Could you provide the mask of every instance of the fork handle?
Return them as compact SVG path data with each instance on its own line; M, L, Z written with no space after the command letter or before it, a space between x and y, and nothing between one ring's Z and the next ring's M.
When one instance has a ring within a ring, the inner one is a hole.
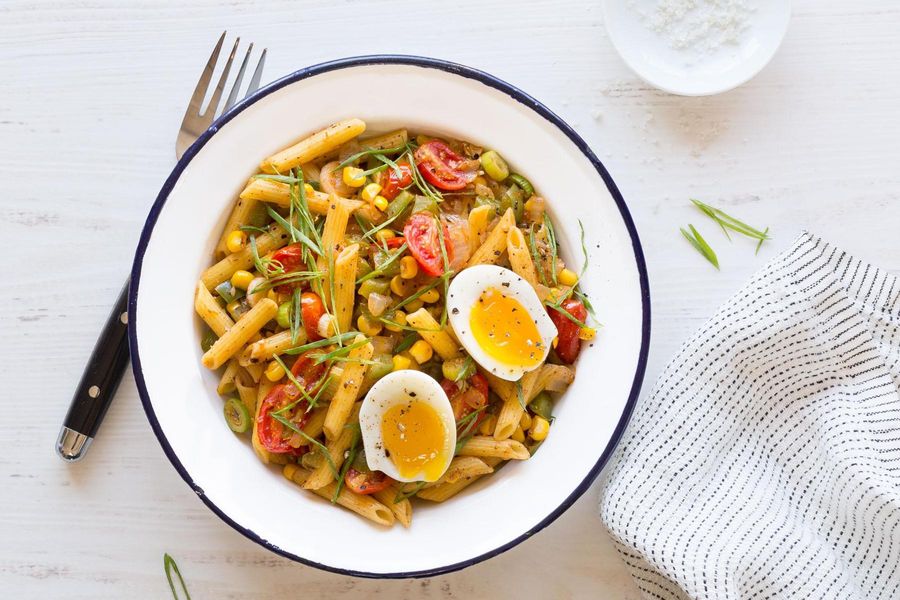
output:
M67 461L76 461L83 457L103 420L126 368L129 357L127 338L127 303L129 282L126 282L94 348L71 402L58 437L56 449L58 456Z

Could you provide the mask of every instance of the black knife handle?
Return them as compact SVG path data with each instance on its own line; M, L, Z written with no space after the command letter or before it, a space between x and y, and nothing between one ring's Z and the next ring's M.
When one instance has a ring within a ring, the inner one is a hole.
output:
M126 282L93 350L64 420L57 443L57 452L63 460L74 461L82 458L102 422L126 368L129 357L127 334L127 304L129 283Z

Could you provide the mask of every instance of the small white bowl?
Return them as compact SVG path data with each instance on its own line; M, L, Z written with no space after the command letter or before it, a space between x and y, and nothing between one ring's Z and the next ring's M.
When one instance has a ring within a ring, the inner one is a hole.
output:
M610 455L625 426L640 389L649 344L649 290L641 246L624 201L606 170L576 133L536 100L487 74L447 62L416 57L376 56L341 60L301 70L267 86L220 119L185 153L164 185L148 217L135 258L129 300L129 335L135 378L147 416L169 460L204 503L232 527L274 552L310 565L345 574L375 577L427 576L459 569L504 551L548 525L586 490ZM302 490L257 459L246 437L233 435L222 418L222 399L215 393L217 375L200 365L199 323L192 306L194 286L204 270L235 199L262 159L331 122L354 116L364 119L373 133L402 126L490 145L530 178L550 202L564 256L577 266L581 261L578 220L583 221L592 261L583 282L604 324L595 342L581 353L575 384L558 400L552 434L533 459L506 466L444 504L417 504L411 528L383 529Z
M716 94L732 89L748 81L765 67L777 51L786 33L791 15L791 0L747 0L743 3L751 9L739 21L745 26L733 28L728 41L723 41L722 30L713 30L707 37L700 33L703 29L685 27L671 36L662 25L661 7L673 5L662 0L603 0L602 5L605 24L612 43L626 64L642 79L655 87L674 94L688 96L700 96ZM694 44L686 43L687 36L697 36ZM699 0L697 10L703 10L704 0Z

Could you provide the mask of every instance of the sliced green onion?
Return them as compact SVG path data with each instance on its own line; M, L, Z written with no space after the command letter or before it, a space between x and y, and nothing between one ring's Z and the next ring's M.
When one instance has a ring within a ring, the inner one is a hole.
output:
M492 179L498 182L504 181L509 175L509 169L505 160L494 150L489 150L481 155L480 160L481 165L486 174Z
M519 187L524 193L526 199L534 195L534 188L530 181L520 174L514 173L508 176L508 180Z
M250 418L248 410L242 401L236 398L230 398L225 402L223 411L227 423L230 429L236 433L244 433L250 428Z

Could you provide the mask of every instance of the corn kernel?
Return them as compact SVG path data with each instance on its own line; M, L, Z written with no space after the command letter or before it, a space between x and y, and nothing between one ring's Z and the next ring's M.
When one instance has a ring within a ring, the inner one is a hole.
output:
M348 166L342 170L342 179L345 184L351 187L360 187L364 185L366 181L366 178L362 169L356 167Z
M361 193L361 198L369 203L374 202L376 198L379 194L383 188L377 183L368 183L363 189Z
M417 340L409 349L409 353L416 361L420 365L429 361L433 355L433 348L426 340Z
M431 288L419 296L419 299L426 303L431 304L437 302L440 298L440 294L436 288Z
M403 279L400 275L396 275L391 279L390 286L391 291L395 294L402 297L409 295L413 288L409 280Z
M550 425L549 421L539 416L535 416L530 427L529 434L532 439L536 441L543 441L548 436Z
M579 339L587 341L592 340L596 335L596 329L591 327L582 327L579 331Z
M418 273L418 262L413 256L406 256L400 259L400 276L404 279L413 279Z
M379 210L383 212L387 210L389 202L384 196L377 195L373 202L374 206Z
M357 325L360 332L369 337L377 336L381 331L383 327L379 321L374 321L365 315L360 315L357 320Z
M512 439L521 443L524 443L525 437L524 431L519 425L511 436L511 440Z
M267 379L272 382L276 382L282 379L285 375L285 369L275 360L271 361L266 369L265 374Z
M375 233L376 239L380 242L386 242L396 237L396 234L392 230L386 229L381 229Z
M405 370L410 368L412 361L408 358L404 356L400 355L394 355L392 358L393 367L393 371Z
M405 307L410 313L414 312L418 310L424 306L424 303L418 298L408 302Z
M492 435L496 426L496 418L494 415L490 415L483 420L479 427L479 433L486 436Z
M315 194L315 190L312 185L308 184L310 183L305 183L304 186L304 193L307 198L311 197Z
M487 185L487 180L484 176L480 175L477 175L473 181L473 184L478 185Z
M226 238L226 247L230 253L235 253L241 251L246 246L247 240L247 234L243 231L239 230L231 231Z
M571 270L566 268L560 271L558 275L558 280L560 284L567 286L575 286L578 282L578 277L576 273Z
M523 430L528 430L532 423L532 419L528 412L523 412L519 425Z
M559 340L558 336L556 337L554 337L551 343L553 349L554 348L555 349L557 347Z
M400 310L396 310L391 314L389 315L388 319L394 323L402 326L406 325L406 313ZM385 323L385 327L386 329L393 332L398 332L402 331L402 328L397 326Z
M245 270L238 270L231 276L231 282L234 287L246 290L255 277L249 272Z

